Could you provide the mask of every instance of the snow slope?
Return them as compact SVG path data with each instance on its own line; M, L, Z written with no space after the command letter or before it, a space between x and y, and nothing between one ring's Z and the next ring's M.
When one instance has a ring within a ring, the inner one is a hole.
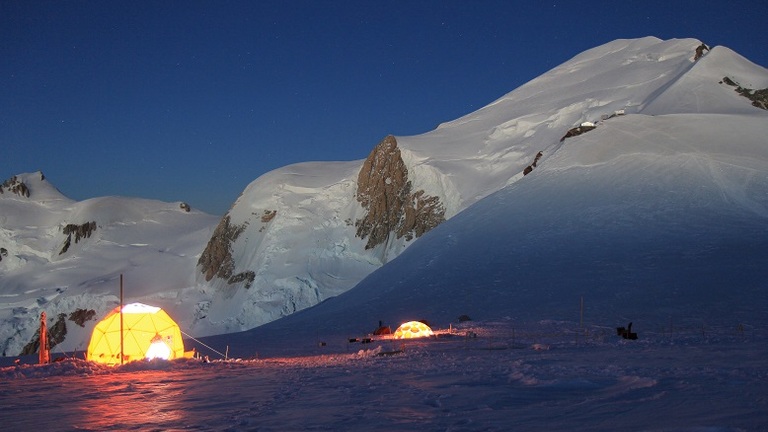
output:
M0 368L4 391L0 395L0 420L8 429L105 430L289 431L394 431L635 431L718 432L763 431L768 423L768 403L765 398L766 346L749 337L723 336L708 330L707 336L641 334L641 339L630 343L612 337L550 340L528 330L551 332L552 328L542 327L512 330L507 323L492 323L461 328L460 333L478 332L478 337L469 339L458 334L425 341L409 341L403 353L387 354L390 343L375 342L371 348L350 343L345 354L307 350L299 357L274 357L243 361L205 363L188 361L137 363L111 369L77 360L42 366L25 365Z
M396 137L414 189L439 197L446 209L447 225L461 224L437 246L417 246L421 241L394 240L367 251L354 226L364 212L355 196L361 161L294 164L259 177L246 188L226 216L244 230L230 246L235 274L253 273L253 284L206 277L195 265L216 224L208 214L181 212L176 204L110 197L74 203L45 182L31 184L38 194L47 187L49 199L34 195L30 201L0 195L3 244L13 244L0 266L0 318L5 324L0 340L7 355L13 355L33 338L39 312L45 308L50 318L83 307L102 315L115 306L119 273L125 275L127 300L150 302L168 309L187 333L196 336L229 333L252 328L328 300L328 308L347 290L355 302L369 305L357 312L338 313L352 325L394 317L387 305L388 291L421 299L419 306L440 295L443 283L471 273L470 289L435 318L442 320L499 302L539 301L544 285L554 289L546 298L554 311L571 307L584 294L588 308L631 316L659 306L675 308L679 299L708 307L728 274L742 274L741 265L760 267L761 254L739 255L747 247L761 251L765 213L765 113L720 80L727 76L751 89L768 86L767 71L723 47L715 47L694 63L695 39L663 40L648 38L614 41L579 55L477 111L420 136ZM61 246L63 225L94 220L99 224L94 236L74 245L61 257L52 252ZM69 325L67 338L58 348L66 352L84 347L94 320L82 327ZM587 121L598 126L585 134L562 140L569 130ZM403 281L375 283L379 270L401 275ZM609 269L592 270L594 261L610 263ZM486 240L469 246L460 240L475 237ZM762 300L753 281L744 288ZM659 304L633 300L640 293ZM699 279L707 283L706 291L693 288ZM522 172L536 161L537 165L529 176ZM432 264L448 260L432 275ZM485 209L503 208L494 218ZM404 261L395 258L415 247ZM466 257L482 257L480 263Z
M672 320L681 325L767 326L768 302L764 277L768 262L768 147L764 142L765 116L681 115L647 116L639 114L612 119L593 132L569 140L539 168L524 179L484 199L424 236L398 257L362 281L355 288L313 308L256 329L237 339L252 341L258 346L269 345L269 335L278 328L281 334L306 334L302 329L321 329L320 333L361 334L375 329L379 320L393 324L422 318L444 327L463 314L482 320L578 320L582 298L587 317L606 326L624 325L628 320L656 330ZM739 140L733 140L733 130L739 130Z
M548 166L550 158L574 159L588 157L578 151L564 151L562 139L568 130L588 121L599 127L588 134L607 141L601 152L634 153L636 147L657 143L661 148L648 148L648 152L662 151L667 139L689 141L701 146L697 153L728 152L725 146L744 120L738 116L756 119L748 124L750 137L763 135L765 114L720 81L726 76L759 88L768 86L766 71L726 48L717 46L694 63L694 51L702 43L696 39L662 40L650 37L633 40L619 40L588 50L477 111L420 136L397 137L397 143L415 189L424 190L427 195L440 197L449 218L463 211L489 195L523 179L523 171L541 156L538 167ZM235 272L255 271L257 278L250 288L229 284L222 278L207 283L198 277L210 297L191 326L199 336L251 328L333 297L353 287L363 277L402 253L411 244L402 238L365 251L364 241L356 237L354 223L363 213L354 196L359 162L331 164L298 164L258 178L244 192L230 212L233 223L245 227L245 233L232 244ZM689 124L715 122L723 131L716 140L707 138L711 128L688 127ZM612 145L615 140L625 141L637 135L641 142L632 147ZM265 211L276 211L276 215L268 224L260 221ZM659 171L676 168L663 163L648 169ZM673 115L658 124L647 116ZM647 160L649 167L665 158ZM624 177L624 173L616 173L612 183ZM609 118L623 112L625 119ZM658 199L648 191L650 201ZM617 172L625 167L615 164ZM616 205L611 210L624 211ZM554 192L543 189L542 195Z
M45 311L53 321L61 314L68 315L78 309L93 310L101 317L118 303L121 273L125 279L126 299L140 299L160 305L173 313L183 313L175 307L194 284L194 266L204 243L210 235L216 221L215 217L193 210L188 213L180 208L180 203L167 203L136 198L105 197L76 202L67 198L38 172L15 176L29 188L29 198L6 192L0 198L0 244L7 252L0 263L0 322L0 354L17 355L26 344L31 341L39 325L40 312ZM66 343L60 348L67 350L83 349L87 345L94 322L89 322L86 329L69 320ZM66 240L63 230L67 224L79 225L96 221L96 228L89 236L72 243L65 253L60 253Z

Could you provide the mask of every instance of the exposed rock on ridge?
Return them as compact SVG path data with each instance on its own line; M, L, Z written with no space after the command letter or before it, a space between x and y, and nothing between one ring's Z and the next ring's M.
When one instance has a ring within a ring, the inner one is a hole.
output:
M85 327L85 323L95 318L96 313L94 309L76 309L74 312L70 313L68 319L74 322L81 327Z
M356 196L358 201L366 211L365 216L355 222L357 238L367 239L366 250L388 242L391 235L408 240L418 237L445 221L445 209L438 197L426 195L423 190L413 191L412 183L408 178L408 170L403 161L395 138L389 135L376 146L365 161L358 175L358 187Z
M255 272L249 270L247 271L241 272L230 277L227 281L228 284L234 284L242 282L245 282L245 288L248 289L251 287L255 279Z
M239 236L246 229L246 224L241 225L231 224L230 215L225 215L220 222L199 259L197 264L205 276L206 281L210 281L215 276L225 279L232 280L235 264L232 254L232 245Z
M65 253L70 248L73 234L74 234L74 242L77 243L82 239L90 237L93 232L97 229L97 225L95 221L91 221L80 225L72 224L68 224L64 227L63 232L67 237L59 253L60 256Z
M66 321L65 323L66 315L65 313L59 313L56 320L53 324L49 326L47 334L48 344L49 350L65 340L67 332ZM22 350L19 355L31 355L39 352L40 344L40 333L39 328L32 339Z
M22 197L29 198L30 194L30 190L24 182L16 176L14 176L0 184L0 194L4 194L5 190Z
M563 136L560 140L562 143L565 139L580 135L584 133L588 132L596 128L596 126L590 122L586 122L578 126L573 128L567 131L566 135Z
M66 321L67 317L65 313L59 313L55 322L50 326L47 333L48 337L48 347L52 348L65 340L67 333L67 328ZM86 322L94 319L96 312L92 309L77 309L69 314L68 319L81 327L85 327ZM22 350L19 355L30 355L39 352L40 342L40 335L39 328L30 341Z
M721 84L724 83L730 86L736 87L735 91L741 95L752 101L752 105L763 110L768 110L768 88L764 89L755 90L743 87L738 83L726 76L722 79Z
M535 158L532 164L528 166L524 169L523 174L524 176L530 173L537 165L540 159L543 155L543 152L539 151L535 157Z

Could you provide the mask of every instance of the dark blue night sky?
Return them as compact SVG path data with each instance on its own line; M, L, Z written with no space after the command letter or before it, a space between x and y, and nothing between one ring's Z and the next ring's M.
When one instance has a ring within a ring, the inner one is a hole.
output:
M40 170L67 196L80 200L97 196L118 195L186 202L209 213L223 214L248 183L270 170L296 162L363 159L386 134L409 135L424 133L487 104L585 50L622 37L697 38L710 45L725 45L763 67L768 65L768 34L764 27L768 4L763 1L589 1L94 1L0 1L0 180L19 173Z

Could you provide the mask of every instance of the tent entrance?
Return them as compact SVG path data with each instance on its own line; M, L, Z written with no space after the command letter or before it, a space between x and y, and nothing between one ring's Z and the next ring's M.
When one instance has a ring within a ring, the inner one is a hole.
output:
M171 348L167 342L159 335L156 335L152 340L150 345L146 353L145 357L147 360L158 359L168 360L172 358L173 353Z

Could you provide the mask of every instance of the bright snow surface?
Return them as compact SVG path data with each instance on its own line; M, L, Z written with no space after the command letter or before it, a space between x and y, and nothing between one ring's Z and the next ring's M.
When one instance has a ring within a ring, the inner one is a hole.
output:
M355 163L334 164L331 174L319 164L300 164L262 177L249 186L230 212L236 220L271 209L287 215L255 241L260 226L251 225L251 250L241 243L234 246L244 268L264 268L263 278L281 283L265 298L282 308L278 295L296 295L294 280L319 289L337 276L343 285L371 273L352 289L299 312L249 331L205 338L205 345L244 362L148 362L109 369L72 361L43 366L24 365L3 367L0 422L18 430L46 426L66 429L307 430L587 430L712 431L765 430L768 425L768 344L768 295L764 289L768 259L768 115L719 81L726 75L749 88L768 88L768 73L724 47L715 47L695 64L691 59L698 41L645 39L613 42L583 53L482 109L421 136L397 138L417 187L445 197L453 217L385 261L366 255L349 231L347 219L357 214L347 190L354 187ZM428 320L439 333L437 338L400 343L377 337L369 344L348 341L371 333L381 321L393 327L414 319ZM229 301L211 305L216 314L242 318L250 293ZM181 294L166 293L158 298L182 310L199 292L191 286ZM598 123L595 130L560 142L566 130L587 121ZM639 340L620 339L615 328L632 322ZM171 277L139 264L131 277ZM545 155L530 175L520 175L539 150ZM214 359L220 356L197 342L187 341ZM120 246L158 241L121 239ZM457 324L462 313L475 320ZM603 120L621 109L626 115ZM33 291L26 302L42 297Z
M762 431L768 423L768 404L765 387L768 376L764 360L768 354L765 330L708 327L647 330L640 325L638 341L618 339L613 329L587 325L581 331L577 322L541 322L523 326L509 319L496 322L465 323L453 329L453 337L441 331L436 338L393 342L382 337L365 346L332 336L325 347L283 334L276 335L271 347L302 351L302 355L264 356L259 359L204 362L190 360L141 362L113 368L73 360L42 366L15 366L0 368L2 383L0 420L7 430L191 430L246 431L370 430L375 431L683 431L687 432ZM325 326L316 334L326 338Z

